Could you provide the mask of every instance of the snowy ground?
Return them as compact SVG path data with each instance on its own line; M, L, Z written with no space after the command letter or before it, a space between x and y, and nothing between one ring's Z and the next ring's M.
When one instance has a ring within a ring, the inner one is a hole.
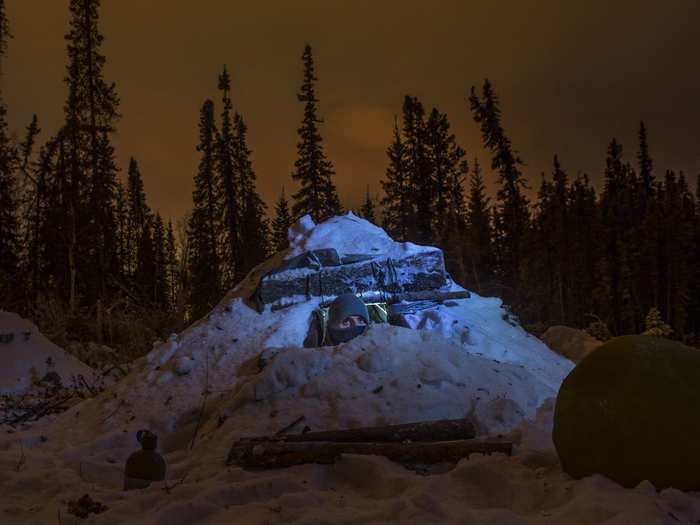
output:
M545 523L582 524L700 523L700 494L667 489L659 493L647 482L628 490L599 475L575 481L562 472L551 441L553 397L573 364L509 321L497 299L472 296L442 307L416 321L424 330L377 325L347 344L319 349L300 349L316 299L274 312L258 313L244 302L261 276L285 257L325 246L355 254L375 248L396 253L421 250L420 246L394 244L383 231L349 214L307 230L298 229L290 251L268 261L223 299L211 315L160 345L134 364L131 373L103 393L60 414L48 416L24 429L0 435L0 516L3 523L74 523L81 520L67 512L67 502L87 494L110 509L87 519L96 523L388 523L455 523L473 524ZM251 471L224 465L231 444L240 437L275 433L301 416L305 417L292 432L343 428L470 416L482 437L502 435L516 443L513 457L473 455L455 465L438 465L430 475L421 475L382 457L346 455L334 465L303 465L284 469ZM134 434L143 427L155 431L168 465L166 480L143 490L122 492L124 460L138 448ZM257 366L262 352L271 360L261 371Z

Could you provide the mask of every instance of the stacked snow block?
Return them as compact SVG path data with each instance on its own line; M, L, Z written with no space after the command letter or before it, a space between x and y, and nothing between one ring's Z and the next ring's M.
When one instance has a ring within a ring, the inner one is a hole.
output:
M350 254L340 257L334 248L306 252L285 262L277 268L269 272L261 279L255 295L258 310L262 312L268 304L273 311L309 299L313 296L331 300L340 294L350 292L362 294L365 299L391 303L400 300L415 300L428 299L437 292L447 292L449 277L445 269L442 250L436 249L395 259L378 254Z

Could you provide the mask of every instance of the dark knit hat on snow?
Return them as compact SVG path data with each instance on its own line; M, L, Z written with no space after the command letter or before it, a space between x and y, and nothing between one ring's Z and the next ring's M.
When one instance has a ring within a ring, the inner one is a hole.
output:
M328 314L328 326L333 327L338 326L343 320L352 315L357 315L363 318L368 325L369 323L369 317L367 308L362 300L352 293L347 293L339 296L333 301L329 307Z

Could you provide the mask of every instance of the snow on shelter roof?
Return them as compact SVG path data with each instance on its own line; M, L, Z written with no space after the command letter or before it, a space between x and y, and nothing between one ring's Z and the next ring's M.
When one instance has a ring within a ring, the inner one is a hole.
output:
M291 258L308 251L326 248L335 248L340 255L355 254L371 254L382 255L386 257L403 257L435 249L431 247L417 245L410 242L399 243L391 239L387 233L381 228L364 219L357 217L350 210L346 215L333 217L316 225L308 215L301 218L289 231L290 248L284 259Z

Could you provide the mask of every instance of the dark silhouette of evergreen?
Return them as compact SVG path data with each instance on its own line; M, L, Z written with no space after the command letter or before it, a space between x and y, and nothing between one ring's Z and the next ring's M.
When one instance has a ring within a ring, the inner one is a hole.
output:
M217 144L217 135L214 117L214 103L210 100L206 100L201 108L199 128L200 140L197 149L201 155L198 171L194 178L195 186L193 193L193 210L187 227L188 247L188 302L192 318L196 319L206 314L221 298L221 285L220 262L218 248L219 200L217 192L216 167Z
M494 210L494 236L497 259L497 275L507 302L517 301L520 279L520 270L523 248L522 243L529 224L529 212L528 201L522 192L527 186L521 171L522 162L506 134L501 123L501 112L498 98L487 78L483 84L481 96L477 95L473 86L469 100L474 121L480 124L484 146L492 152L491 168L499 174L500 187L497 192L497 204Z
M152 212L146 202L146 197L142 177L136 160L132 156L129 162L126 195L127 218L125 234L126 254L125 262L127 274L131 279L144 256L141 250L143 243L142 237L147 234L147 225Z
M292 219L289 212L288 202L285 196L284 185L281 191L280 197L275 206L275 216L272 221L271 228L271 239L272 249L277 252L287 249L289 245L288 234L288 230L292 223Z
M19 209L20 205L16 175L19 159L19 152L11 140L6 119L7 111L0 91L0 294L8 295L13 292L9 285L18 275L20 263L21 241L19 226ZM4 0L0 0L0 68L7 45L7 41L10 36L8 21L5 12Z
M482 295L487 289L493 277L492 272L494 261L492 242L492 233L490 199L486 194L484 183L481 173L480 166L477 159L475 159L470 178L466 217L466 237L463 246L463 258L465 270L465 277L464 286Z
M322 220L333 216L342 214L342 209L332 177L335 173L331 162L327 159L322 147L322 138L317 126L324 121L317 116L317 100L313 83L318 80L315 76L311 46L306 44L302 58L304 67L303 80L300 92L297 96L298 100L304 103L304 113L301 125L298 129L298 133L300 140L297 144L297 158L292 176L293 180L298 181L301 187L292 197L294 201L292 212L295 219L307 214L317 223Z
M376 225L375 205L370 195L369 189L369 185L367 185L366 197L365 201L361 207L359 211L360 217Z
M223 108L220 117L220 127L216 140L216 183L218 187L218 195L216 199L220 204L221 235L220 244L222 285L225 290L235 284L236 278L240 272L238 268L242 252L241 231L242 207L242 198L240 184L240 174L236 165L233 123L232 106L230 95L230 77L225 66L223 72L219 75L218 88L221 92Z
M153 222L153 259L154 273L152 277L153 289L152 299L154 304L164 309L168 309L168 277L167 242L165 226L160 213L156 213Z
M405 96L403 106L403 118L402 137L406 155L406 164L408 175L408 190L411 195L411 212L407 230L409 241L427 244L432 243L435 238L433 224L435 187L432 175L432 168L428 154L428 148L426 138L425 110L421 102L415 97Z
M169 218L166 233L165 256L167 303L171 312L177 312L177 300L179 275L178 258L176 243L172 220Z
M0 100L0 281L9 283L16 277L19 270L21 243L18 214L19 210L19 204L16 172L18 161L18 153L15 146L11 142L7 128L6 109ZM7 289L2 292L8 293Z
M653 173L653 162L649 153L646 128L643 121L640 121L640 125L638 133L639 143L639 149L637 156L640 182L642 193L642 201L644 205L650 200L653 195L655 184L655 179Z
M257 192L256 185L256 177L250 158L251 153L247 145L247 127L241 115L236 112L234 116L234 125L233 148L235 167L239 188L238 187L240 216L239 255L234 279L236 283L246 275L253 267L261 262L267 257L269 250L269 221L265 216L267 207Z
M70 91L64 108L65 116L66 155L72 192L76 193L68 210L75 224L71 236L77 239L70 244L71 270L78 281L72 282L71 301L75 307L78 291L89 304L105 297L110 273L114 272L116 264L116 226L114 218L114 205L116 185L116 167L110 138L119 115L117 110L119 103L114 82L108 85L103 78L102 70L106 60L100 49L103 39L98 27L100 0L71 0L69 7L71 15L69 32L66 36L68 56L67 76L65 81Z
M662 220L659 251L660 263L660 309L664 319L673 329L676 334L686 333L690 313L697 304L698 298L692 295L697 285L698 271L696 251L697 247L695 226L696 204L682 172L677 176L669 170L660 189L660 200Z
M604 186L600 198L601 218L601 238L603 245L602 257L599 263L599 285L595 293L601 304L601 316L607 323L613 334L635 332L639 328L638 321L644 313L634 289L633 265L636 255L634 228L636 228L634 194L637 183L635 174L631 166L622 160L622 146L613 138L609 145L604 176Z
M438 231L442 230L445 215L461 213L464 207L463 183L467 168L467 163L463 159L465 152L461 147L457 145L455 135L451 133L447 115L441 113L433 107L426 124L426 134L427 154L431 172L430 182L433 188L431 192L433 223L433 230Z
M389 159L389 165L386 170L385 179L380 182L385 193L381 203L384 208L382 226L389 235L397 241L404 242L408 239L412 216L412 195L410 190L408 165L406 149L402 140L396 116L394 120L393 137L391 145L387 149L387 155Z
M597 311L593 294L597 279L595 268L600 253L599 232L599 210L595 190L590 184L588 176L584 174L579 174L570 186L568 194L569 211L568 236L570 251L570 276L571 280L570 303L568 310L569 323L578 327L584 327L591 322L590 314Z
M129 219L127 193L121 181L117 179L116 189L115 212L115 218L117 229L117 239L116 243L117 257L120 262L120 270L118 274L118 280L121 282L127 282L128 278L127 269L127 263L129 256L127 246Z
M155 304L155 278L157 269L156 264L156 256L154 242L154 216L150 214L146 216L143 226L142 233L138 239L136 267L133 276L133 286L140 299L149 303Z

